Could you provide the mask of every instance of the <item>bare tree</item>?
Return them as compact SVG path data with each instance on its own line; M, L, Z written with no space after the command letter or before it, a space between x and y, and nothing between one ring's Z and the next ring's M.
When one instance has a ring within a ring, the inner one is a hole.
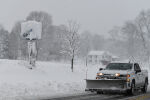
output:
M85 32L81 33L80 38L80 46L81 44L80 48L79 52L80 50L80 57L86 57L88 53L92 48L92 38L93 40L92 36L93 37L92 33L88 31L83 31Z
M150 50L149 52L150 44L149 46L150 40L149 42L150 34L150 10L146 11L142 11L138 16L135 21L135 23L137 27L137 35L139 35L142 41L142 42L144 48L145 54L146 55L149 62L150 64Z
M108 52L109 51L114 54L121 57L122 58L126 57L124 58L126 58L128 54L126 47L126 40L127 40L125 36L122 31L122 27L118 26L114 26L109 32L110 37L106 40L104 41L106 41L105 44L106 45L105 48Z
M136 29L137 31L135 24L131 21L127 21L122 28L121 32L122 30L122 34L126 35L125 36L126 41L126 45L128 57L132 57L131 56L135 57L136 56L139 49L137 49L137 44L136 46L137 41L136 36L137 38Z
M124 38L126 45L127 53L129 56L133 56L137 58L138 56L138 59L145 61L150 61L150 44L149 46L150 42L149 40L150 38L150 10L146 11L142 11L135 19L136 20L128 21L124 24L125 25L121 27L121 31L120 33L125 36ZM116 29L114 32L113 30L113 33L117 33ZM123 40L122 38L121 40ZM115 36L116 38L116 35Z
M5 30L0 24L0 58L6 58L4 59L8 58L8 40L9 36L8 38L9 34L7 30Z
M76 21L70 20L69 20L67 25L63 34L63 38L64 42L63 40L64 44L62 46L62 50L63 48L62 53L65 54L65 53L70 57L71 61L71 69L73 73L73 67L74 69L73 65L74 67L74 59L77 54L77 52L79 48L79 33L78 35L79 29L79 25Z

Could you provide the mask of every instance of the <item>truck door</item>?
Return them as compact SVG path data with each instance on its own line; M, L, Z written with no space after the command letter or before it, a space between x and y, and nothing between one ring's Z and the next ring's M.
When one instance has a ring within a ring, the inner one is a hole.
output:
M145 79L142 71L139 65L140 64L137 64L137 68L139 72L138 74L140 75L140 85L144 85L142 84L145 83L145 81L144 83Z
M135 78L136 84L134 84L138 87L142 85L142 73L140 68L138 64L136 62L134 65L135 74Z

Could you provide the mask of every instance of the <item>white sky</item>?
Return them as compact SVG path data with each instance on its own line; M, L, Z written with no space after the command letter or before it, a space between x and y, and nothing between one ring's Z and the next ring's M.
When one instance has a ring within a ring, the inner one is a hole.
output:
M16 21L25 19L29 12L34 11L45 11L52 15L53 19L53 24L57 25L67 23L65 22L69 19L73 19L78 21L81 25L82 32L84 30L89 30L92 32L100 34L104 34L108 32L113 26L117 26L121 25L127 20L131 20L135 18L141 10L146 10L150 8L150 0L0 0L0 22L4 27L10 31L15 23Z

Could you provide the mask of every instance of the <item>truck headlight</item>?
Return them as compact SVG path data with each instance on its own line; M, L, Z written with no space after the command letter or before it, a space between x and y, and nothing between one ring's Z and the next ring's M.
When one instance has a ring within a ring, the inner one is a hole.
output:
M105 75L102 73L97 73L98 77L99 76Z
M118 77L120 76L120 73L116 73L115 76Z
M130 82L130 78L129 80L130 74L127 74L127 82Z
M127 78L131 77L130 76L130 74L127 74Z

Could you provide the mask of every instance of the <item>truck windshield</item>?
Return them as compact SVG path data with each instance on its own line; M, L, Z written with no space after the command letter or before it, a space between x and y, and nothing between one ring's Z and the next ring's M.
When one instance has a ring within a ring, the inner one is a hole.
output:
M132 64L126 63L111 63L107 65L106 68L108 70L130 70L132 68Z

